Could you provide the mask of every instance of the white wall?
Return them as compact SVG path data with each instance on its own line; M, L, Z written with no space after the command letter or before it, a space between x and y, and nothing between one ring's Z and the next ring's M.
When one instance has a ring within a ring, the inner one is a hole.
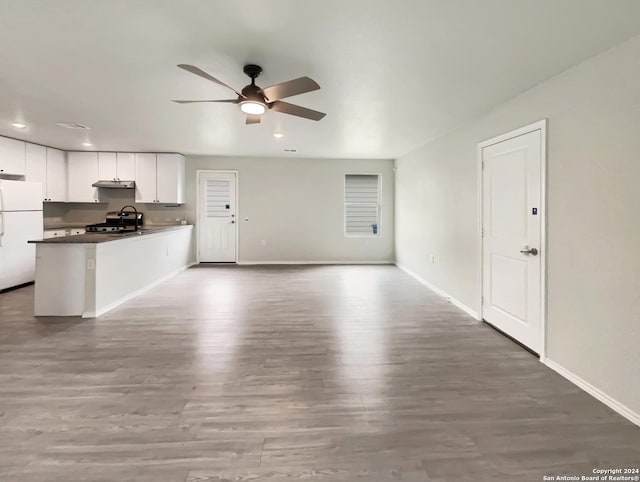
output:
M245 158L202 156L188 156L186 162L187 190L187 211L190 222L196 220L196 171L209 169L234 170L239 171L239 209L237 215L239 226L239 262L394 262L394 197L393 160L355 160L276 158ZM344 199L344 173L378 173L382 175L380 236L376 238L344 238L343 198ZM261 246L261 240L266 240L267 246Z
M478 309L477 210L477 142L544 118L548 118L548 358L555 362L635 412L640 414L640 251L640 48L640 36L563 73L510 101L484 117L397 160L396 187L396 253L398 262L473 309ZM436 264L430 264L429 254L435 254Z

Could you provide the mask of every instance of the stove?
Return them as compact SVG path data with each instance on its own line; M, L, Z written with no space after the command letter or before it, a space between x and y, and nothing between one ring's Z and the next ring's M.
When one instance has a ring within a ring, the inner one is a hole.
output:
M104 223L91 224L86 226L85 229L87 233L118 233L135 232L143 225L143 213L139 213L133 206L125 206L120 211L114 212L108 212ZM133 210L124 210L130 208Z

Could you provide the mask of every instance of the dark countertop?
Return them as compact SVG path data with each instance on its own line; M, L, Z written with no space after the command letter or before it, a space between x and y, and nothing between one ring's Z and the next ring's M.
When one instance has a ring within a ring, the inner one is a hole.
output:
M172 225L170 226L154 226L144 227L135 232L121 233L93 233L81 235L76 235L29 241L29 243L58 244L95 244L132 238L138 238L142 236L156 234L167 231L193 228L193 225Z

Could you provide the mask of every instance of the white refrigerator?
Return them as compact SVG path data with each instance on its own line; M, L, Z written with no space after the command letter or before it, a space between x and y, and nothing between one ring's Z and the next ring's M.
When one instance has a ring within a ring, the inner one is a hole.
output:
M43 216L42 187L40 183L6 180L0 179L0 291L8 288L35 280L35 267L36 257L35 244L28 244L28 241L42 239L43 233Z

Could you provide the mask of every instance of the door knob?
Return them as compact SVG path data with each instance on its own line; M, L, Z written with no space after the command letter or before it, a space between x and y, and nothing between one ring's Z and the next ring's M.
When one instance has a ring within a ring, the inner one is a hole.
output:
M535 248L528 248L526 245L520 252L524 254L530 254L534 256L535 256L538 254L538 250Z

